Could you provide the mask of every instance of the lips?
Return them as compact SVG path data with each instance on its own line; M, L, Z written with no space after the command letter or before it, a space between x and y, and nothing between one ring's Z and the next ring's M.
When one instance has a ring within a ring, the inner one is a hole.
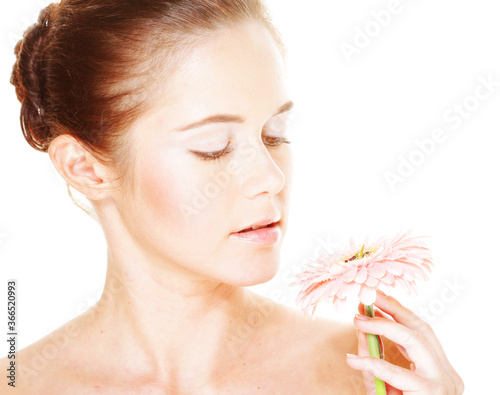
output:
M260 246L263 247L267 247L275 245L281 239L281 230L278 217L278 221L270 220L268 224L256 224L246 228L238 232L234 232L229 235L229 237L237 242L242 242Z
M271 227L270 226L275 223L259 226L253 226L249 228L240 231L237 233L242 233L246 232L263 228L267 227Z
M271 218L268 218L257 222L253 224L248 226L241 230L233 233L243 233L251 231L258 229L272 226L276 224L280 219L279 217L275 217Z

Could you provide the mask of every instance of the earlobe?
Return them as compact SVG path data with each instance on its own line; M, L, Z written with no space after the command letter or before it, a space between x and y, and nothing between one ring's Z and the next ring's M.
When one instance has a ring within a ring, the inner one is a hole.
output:
M75 138L67 134L59 136L51 142L48 152L51 160L59 174L65 179L68 184L91 200L98 200L104 198L103 193L109 188L103 180L106 170Z

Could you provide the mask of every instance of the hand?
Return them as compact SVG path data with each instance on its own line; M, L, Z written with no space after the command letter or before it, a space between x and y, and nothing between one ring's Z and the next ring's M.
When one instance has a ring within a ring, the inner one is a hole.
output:
M410 310L401 305L397 300L378 291L375 304L378 308L374 318L357 315L354 321L358 334L358 356L352 355L347 356L347 364L354 369L362 371L368 395L375 395L375 390L373 375L385 381L388 395L402 394L421 395L450 395L463 394L464 388L463 381L450 364L439 341L430 326ZM381 335L394 342L407 360L411 362L410 369L406 369L381 359L370 357L366 339L366 333Z

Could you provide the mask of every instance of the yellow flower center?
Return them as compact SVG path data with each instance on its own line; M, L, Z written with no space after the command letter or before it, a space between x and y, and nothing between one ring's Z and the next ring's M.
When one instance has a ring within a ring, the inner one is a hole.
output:
M363 245L359 251L348 259L343 259L341 260L345 263L355 260L361 259L365 257L374 253L377 249L378 248L372 248L365 251L365 246L363 243Z

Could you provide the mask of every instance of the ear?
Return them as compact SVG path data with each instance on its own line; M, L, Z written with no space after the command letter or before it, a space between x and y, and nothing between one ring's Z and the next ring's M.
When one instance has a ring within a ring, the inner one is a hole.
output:
M109 167L103 165L93 156L74 137L68 134L63 134L54 139L51 143L48 151L50 159L61 176L65 179L68 184L91 200L100 200L109 196L113 187L112 182L114 174Z

